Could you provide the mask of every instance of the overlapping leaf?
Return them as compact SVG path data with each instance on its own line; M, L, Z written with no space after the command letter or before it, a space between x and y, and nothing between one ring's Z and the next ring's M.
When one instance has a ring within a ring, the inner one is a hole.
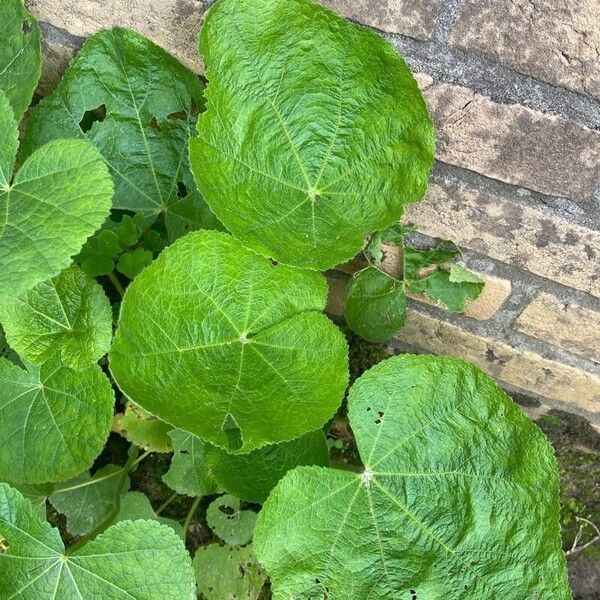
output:
M98 361L109 349L112 337L112 318L110 304L100 285L90 279L75 266L65 270L55 277L39 284L21 296L8 300L0 309L0 316L9 344L25 360L41 364L53 356L59 356L65 365L77 369L83 368Z
M234 235L259 252L288 264L326 269L352 257L363 247L365 234L384 228L398 220L406 203L418 201L425 192L427 177L433 161L434 132L421 94L408 67L389 43L367 29L349 23L310 0L221 0L208 12L201 37L201 48L207 69L207 110L198 121L198 136L189 142L192 167L201 192L216 215Z
M80 549L73 552L66 552L58 530L40 521L28 501L18 492L5 484L0 484L0 540L5 551L0 552L0 597L18 600L38 600L96 598L116 600L135 598L146 600L192 600L196 598L194 575L189 556L181 540L170 528L153 521L125 521L114 525Z
M169 527L184 541L185 537L183 526L178 522L172 519L157 516L147 496L140 492L126 492L121 497L119 511L115 522L141 519L150 520L154 520Z
M135 445L140 447L147 451L154 452L169 452L173 450L170 433L173 428L153 415L148 413L133 403L128 402L124 413L115 416L114 429Z
M207 510L206 519L209 526L219 538L230 545L245 545L251 540L256 521L257 515L254 511L240 508L240 500L228 494L216 498L208 507Z
M203 104L202 87L197 77L162 49L133 31L116 28L102 31L87 40L82 49L71 63L56 91L33 110L29 120L24 148L27 153L45 142L59 138L87 138L98 148L109 167L115 183L114 207L138 212L149 222L163 211L168 222L168 207L196 190L188 165L187 142L195 121L194 113ZM196 196L189 201L202 204L202 199Z
M114 397L110 383L98 365L93 365L77 372L62 364L58 358L53 358L38 367L29 365L26 370L0 357L0 453L0 479L19 482L36 483L65 480L75 476L89 467L102 450L108 436L112 420Z
M121 309L119 324L110 356L110 368L119 386L130 399L163 420L227 449L246 452L266 444L291 439L319 427L334 413L342 398L348 377L347 347L343 335L321 312L325 305L327 292L324 278L318 273L277 265L247 249L227 234L207 231L188 234L170 247L128 287Z
M566 600L570 598L558 523L558 481L553 451L541 432L483 372L471 365L450 359L406 355L381 362L356 381L349 395L349 417L365 468L361 474L301 466L284 477L269 497L260 514L254 536L256 554L272 579L274 599L361 598L394 599L410 595L425 599L480 600L484 598L548 598Z
M2 22L0 52L0 90L4 91L13 109L15 117L19 120L29 105L41 74L41 64L40 31L37 21L24 9L22 0L3 0L0 4L0 24Z
M60 140L49 143L34 152L25 162L18 173L12 177L18 143L18 129L6 96L0 91L0 213L0 301L11 296L15 296L56 275L70 264L72 256L78 252L87 238L99 228L108 215L113 192L112 181L99 153L90 143L84 140Z

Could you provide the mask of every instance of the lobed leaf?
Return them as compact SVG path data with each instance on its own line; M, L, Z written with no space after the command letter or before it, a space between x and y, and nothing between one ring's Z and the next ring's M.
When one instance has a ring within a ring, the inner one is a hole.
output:
M534 598L570 599L570 595L560 537L557 468L551 447L542 433L488 376L472 365L447 358L405 355L382 361L357 380L348 397L349 417L365 469L360 473L301 466L285 476L271 494L259 516L254 536L256 554L272 579L273 598L397 598L405 596L431 599Z
M226 494L215 499L207 508L206 519L209 526L217 536L229 545L237 545L242 546L246 544L251 540L256 521L257 515L253 510L240 510L240 500L230 495Z

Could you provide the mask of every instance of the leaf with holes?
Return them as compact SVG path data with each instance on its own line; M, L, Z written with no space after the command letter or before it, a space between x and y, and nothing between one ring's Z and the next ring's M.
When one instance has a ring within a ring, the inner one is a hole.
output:
M210 9L202 31L200 47L207 67L207 110L198 120L198 137L190 140L190 160L200 190L216 215L235 236L257 251L284 263L320 269L329 268L354 256L363 247L366 234L389 226L401 217L405 204L422 199L433 160L434 132L422 95L410 71L392 45L368 29L352 24L310 0L221 0Z
M87 138L98 148L110 170L115 184L114 208L131 210L143 215L147 225L163 212L168 222L167 205L177 199L179 183L191 191L196 187L188 167L187 142L195 123L194 113L203 105L202 88L199 78L162 49L137 33L126 29L116 28L99 32L87 40L67 69L56 91L38 104L32 111L28 124L24 148L26 153L50 140L61 138Z
M92 477L87 471L75 478L58 485L50 496L49 501L55 509L66 517L67 530L73 535L78 536L87 534L103 523L111 514L115 506L119 487L122 468L115 465L108 465L98 470ZM127 479L123 488L126 491L129 487L129 480Z
M217 482L228 492L245 501L263 503L277 482L290 470L299 465L312 465L329 466L329 454L325 436L322 430L318 430L289 441L265 446L246 454L233 454L215 446L207 445L205 452L205 461Z
M59 356L64 364L75 369L82 369L98 361L108 351L112 338L112 318L110 304L100 285L89 278L77 267L70 267L55 277L39 284L21 296L7 301L0 309L0 319L3 324L9 344L25 360L41 364L53 356Z
M286 475L271 494L259 516L253 540L257 556L271 578L274 599L304 598L406 598L480 600L484 598L547 598L567 600L570 596L558 522L558 477L552 449L542 433L488 376L472 365L447 358L405 355L382 361L358 379L348 395L349 418L364 465L362 474L302 466Z
M258 600L266 580L266 574L259 564L255 556L251 545L241 548L211 544L199 548L194 557L193 564L199 591L205 600L222 600L226 599L245 600Z
M0 357L0 466L0 479L31 483L40 483L65 480L74 476L89 468L102 449L109 434L113 414L114 398L111 384L98 365L93 365L77 372L65 366L56 357L39 366L29 365L26 370Z
M253 510L240 510L240 500L230 495L226 494L213 501L207 508L206 519L209 526L218 537L228 544L242 546L246 544L251 540L256 521L257 515Z
M41 74L41 64L40 31L37 21L24 8L22 0L3 0L0 4L0 22L2 23L0 51L0 90L4 91L13 109L15 117L19 120L29 105Z
M15 296L56 275L70 264L72 256L78 252L87 238L99 228L108 215L113 192L112 181L99 153L89 142L82 140L60 140L49 143L37 150L25 161L16 175L12 177L18 145L18 128L6 97L0 89L0 213L0 272L0 303L9 297Z
M78 550L66 552L58 530L40 521L28 501L18 492L5 484L0 484L0 541L6 550L0 553L0 597L21 600L95 598L111 599L138 598L146 600L196 600L194 576L190 558L181 540L170 528L153 521L140 520L117 523Z
M341 332L321 313L326 303L327 289L324 277L318 273L277 265L245 248L227 233L205 231L188 234L165 250L128 288L121 307L118 329L109 355L111 372L125 394L144 409L165 421L226 449L247 452L266 444L292 439L319 427L332 416L342 399L348 379L347 344Z
M204 496L216 493L218 488L213 476L205 461L205 454L206 444L196 436L183 430L174 430L169 432L174 451L169 469L163 477L164 483L179 494L194 496Z

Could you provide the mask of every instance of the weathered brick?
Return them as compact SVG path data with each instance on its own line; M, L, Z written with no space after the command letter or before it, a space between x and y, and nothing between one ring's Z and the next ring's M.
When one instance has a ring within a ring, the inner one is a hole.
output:
M320 0L320 3L345 16L361 23L387 32L398 33L421 39L427 39L431 36L442 0Z
M530 303L516 321L515 328L524 333L589 359L600 362L600 313L586 308L574 303L566 303L549 294L541 294Z
M26 6L40 20L66 30L73 35L86 37L101 29L116 26L129 27L148 37L171 53L189 67L199 73L203 68L197 49L197 38L204 12L203 4L194 0L85 0L26 0Z
M600 297L600 232L570 223L562 219L495 195L445 182L432 184L426 197L422 203L408 206L405 218L418 224L420 231L439 238L452 240L458 245L484 254L503 262L523 268L541 276Z
M467 0L462 10L450 40L451 46L486 56L534 78L595 97L600 99L600 6L597 0L581 0L569 2L562 0Z
M438 129L437 153L441 161L462 167L505 182L525 187L545 194L563 196L581 200L590 196L600 176L600 133L561 118L535 111L520 105L506 105L493 102L490 98L463 87L446 84L434 84L425 89L425 95Z
M409 314L406 326L397 334L396 339L404 343L431 353L456 357L475 363L499 381L527 393L547 398L600 415L600 378L592 374L541 356L532 352L518 349L502 341L473 334L449 323L438 320L420 312L413 307Z
M71 48L63 44L42 37L42 51L43 55L42 72L38 87L38 92L44 95L51 93L55 88L73 56L75 51Z

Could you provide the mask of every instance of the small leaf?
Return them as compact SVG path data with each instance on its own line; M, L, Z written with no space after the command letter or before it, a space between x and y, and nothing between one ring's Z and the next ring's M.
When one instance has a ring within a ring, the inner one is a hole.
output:
M125 275L130 279L135 279L140 272L152 263L153 257L153 253L141 248L137 248L129 252L124 253L120 258L117 265L117 270Z
M231 454L218 447L207 445L205 452L206 463L217 481L227 492L245 501L263 503L272 489L286 472L299 465L329 465L329 455L324 433L321 429L289 441L265 446L246 454Z
M242 546L246 544L251 540L256 521L257 515L253 510L240 510L240 500L230 495L223 495L212 502L207 509L206 519L209 526L217 536L226 543L231 545Z
M352 329L367 341L380 342L387 340L403 327L406 319L406 300L404 283L374 267L368 267L353 276L348 286L347 291L345 311L345 317L348 324Z
M128 402L126 406L124 414L116 415L114 429L131 442L147 451L164 453L171 452L173 448L170 437L170 433L173 428L171 426L145 411L132 402Z
M449 281L455 283L467 283L465 282L481 284L482 280L473 273L465 268L461 266L453 263L450 267Z
M0 4L0 17L2 41L0 45L0 90L4 91L18 120L21 117L29 105L41 74L41 65L40 30L36 19L24 9L22 0L3 0ZM1 137L3 144L5 138Z
M465 280L465 274L461 272L458 276L462 281L457 282L451 280L451 271L439 268L427 277L409 283L410 287L413 291L418 292L425 293L432 301L442 305L451 312L460 312L466 308L468 299L476 299L480 294L484 286L484 282L478 279L474 281ZM475 276L469 273L473 279ZM461 271L469 272L463 269Z
M100 285L73 266L48 281L39 284L21 296L7 302L0 310L0 316L10 345L24 359L39 365L57 354L62 359L62 363L75 369L84 368L98 361L109 349L112 337L112 321L110 304Z
M198 549L193 561L199 592L205 600L222 600L226 599L249 600L258 600L266 580L266 574L259 564L255 556L251 545L241 548L211 544Z
M78 550L71 552L66 551L58 530L40 521L28 501L18 492L5 484L0 484L0 539L8 549L0 553L0 597L23 599L111 599L139 598L145 600L196 600L194 576L190 558L182 542L170 528L153 521L127 521L116 524Z
M179 494L187 495L196 497L210 495L217 492L217 485L205 461L205 445L196 435L180 430L174 430L168 433L173 442L174 453L169 470L163 477L163 482Z
M119 486L122 468L114 465L108 465L98 470L92 477L88 471L75 478L57 485L49 499L54 508L66 517L67 523L67 530L73 535L77 536L84 535L92 531L106 520L114 509ZM127 490L130 486L128 477L123 489Z
M120 502L120 509L115 522L143 519L148 520L153 520L168 526L184 541L185 537L183 526L175 520L157 516L147 496L140 492L133 491L124 493L121 497Z
M102 229L89 239L84 246L76 259L80 264L82 269L91 277L96 277L110 274L114 269L114 260L121 254L123 247L121 242L116 232L108 229Z
M420 270L425 269L442 264L460 255L458 250L446 248L443 243L434 248L427 250L420 250L407 246L404 249L404 277L407 282L417 281L421 275Z
M116 225L114 230L118 237L123 247L133 246L137 243L142 233L144 220L142 215L137 214L132 217L128 215L123 215L122 220Z
M0 464L0 479L31 483L39 483L66 480L89 468L102 449L109 434L113 414L114 398L111 384L97 364L80 371L75 371L61 364L56 357L38 367L30 365L25 370L0 357Z

